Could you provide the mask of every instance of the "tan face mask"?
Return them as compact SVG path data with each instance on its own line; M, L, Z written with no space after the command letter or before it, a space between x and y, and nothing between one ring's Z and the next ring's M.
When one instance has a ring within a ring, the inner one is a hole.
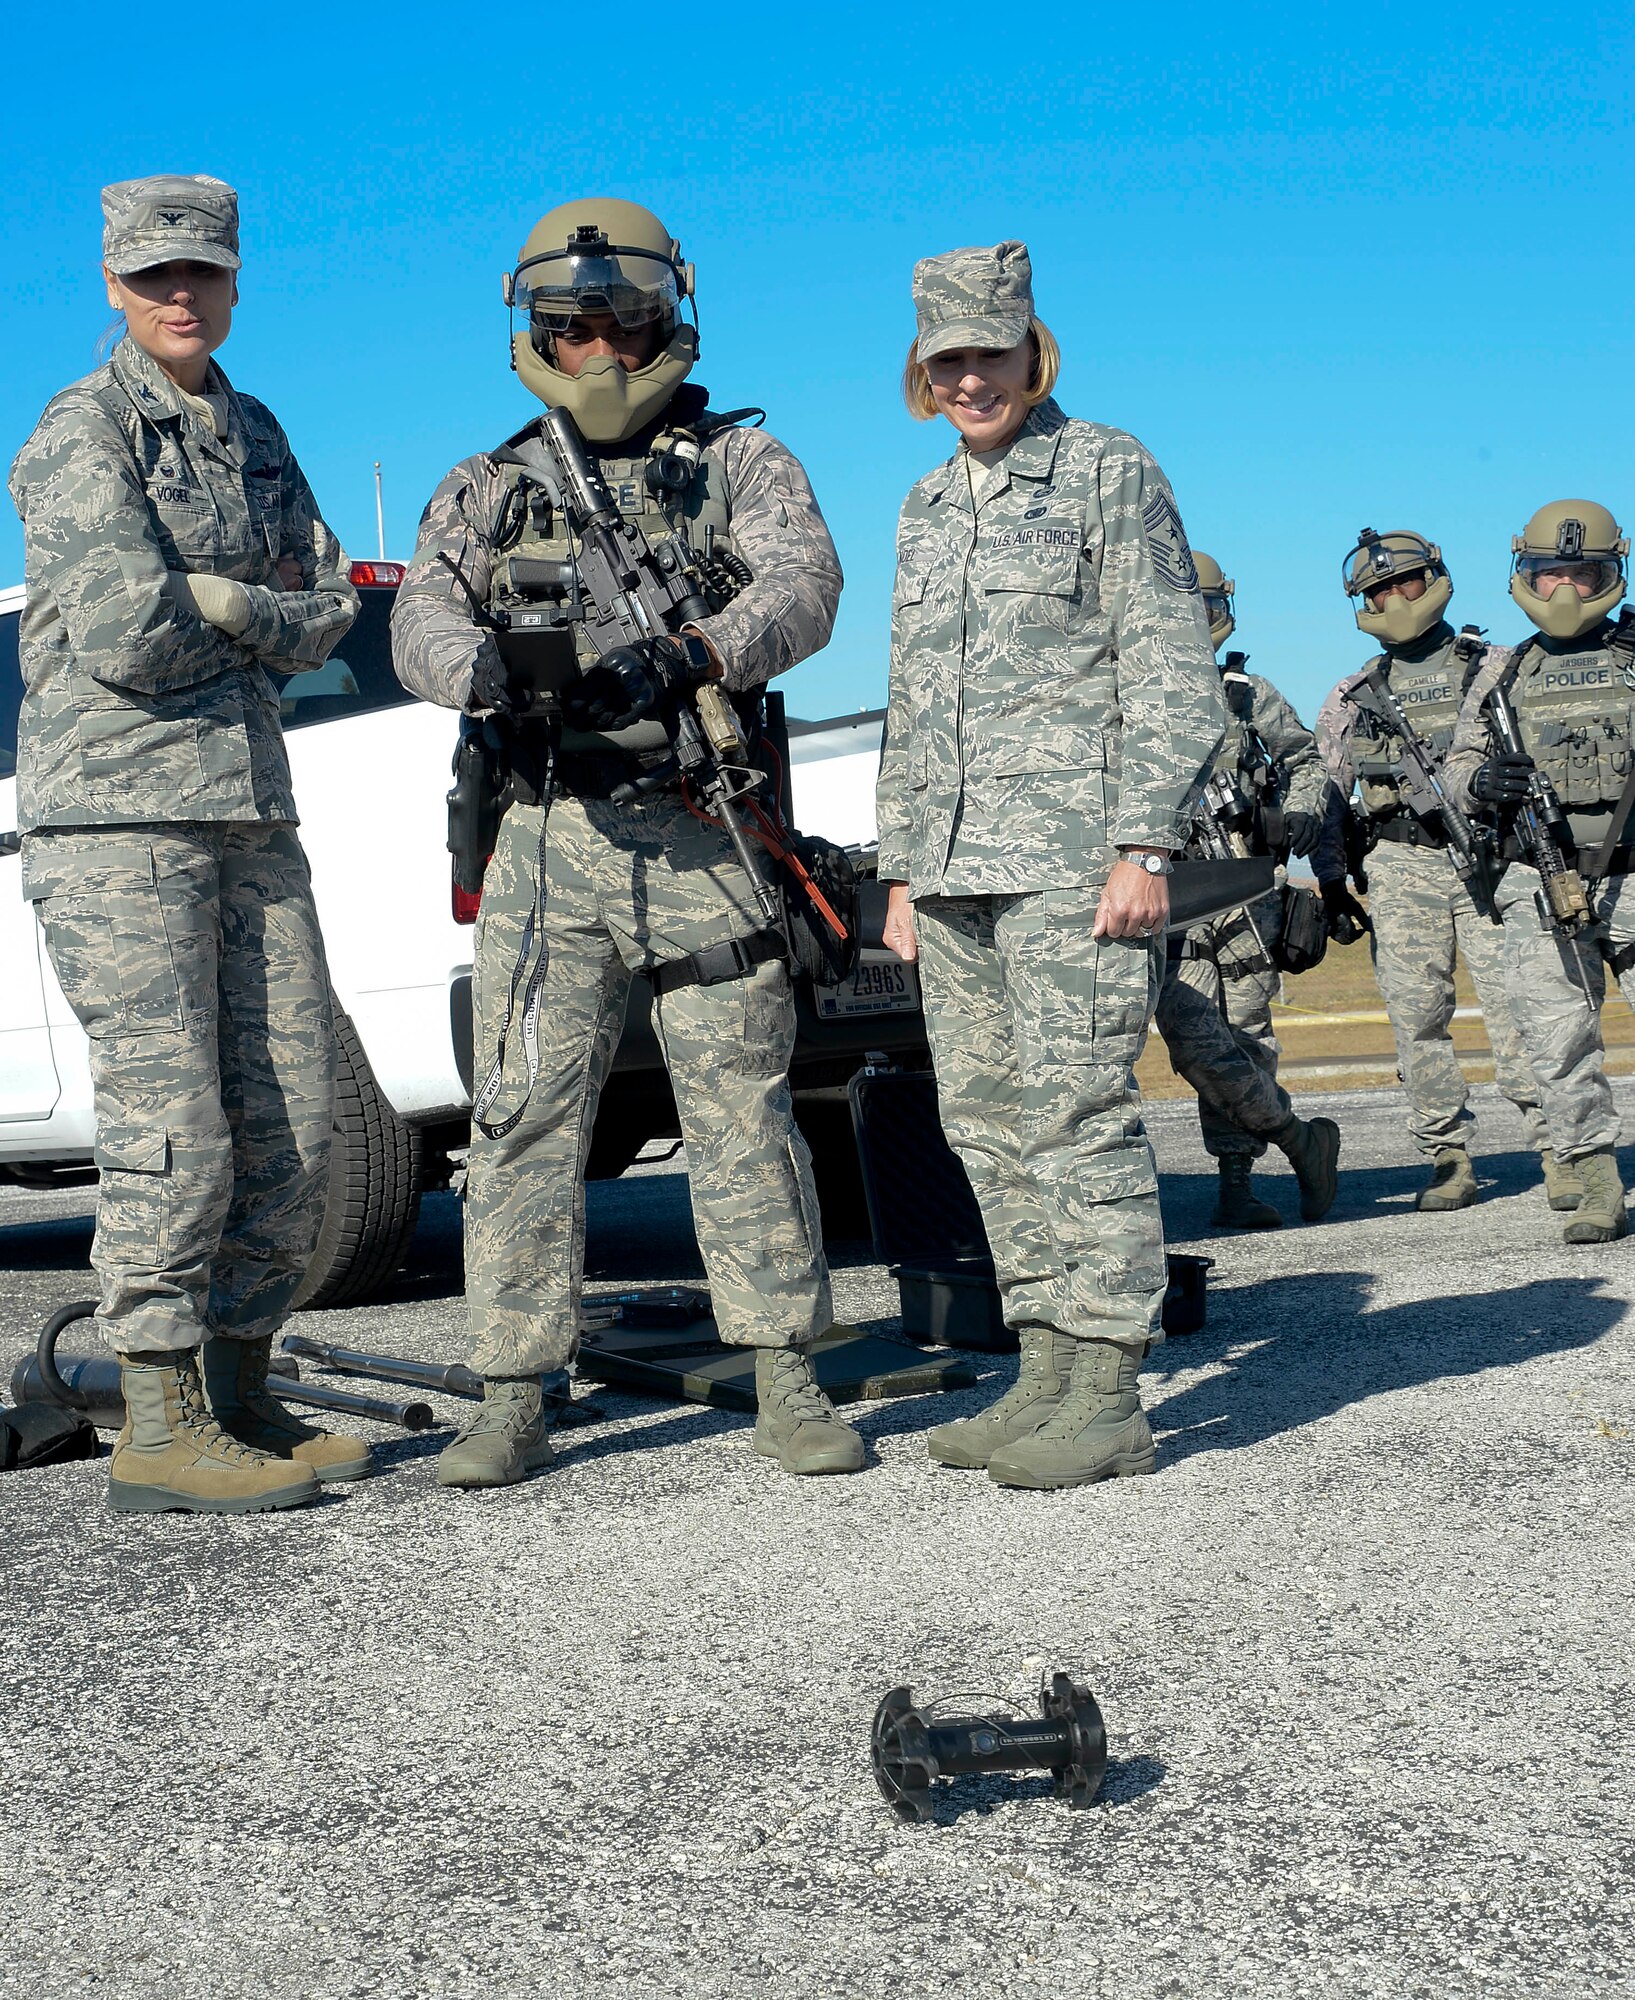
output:
M1620 565L1614 565L1615 574L1610 588L1586 599L1567 581L1558 582L1546 597L1533 590L1519 569L1511 578L1510 594L1536 628L1549 637L1565 641L1585 635L1610 615L1625 595L1625 584Z
M1359 599L1355 617L1359 629L1393 647L1406 646L1427 633L1440 619L1452 596L1451 578L1443 574L1431 578L1423 595L1412 602L1399 592L1392 593L1378 610L1371 608L1365 595Z
M569 376L552 366L535 348L528 327L514 335L513 352L518 378L549 408L561 408L573 417L587 441L611 446L629 438L660 413L690 373L699 353L695 327L681 323L665 349L641 369L627 372L613 355L600 355L587 359L576 376Z

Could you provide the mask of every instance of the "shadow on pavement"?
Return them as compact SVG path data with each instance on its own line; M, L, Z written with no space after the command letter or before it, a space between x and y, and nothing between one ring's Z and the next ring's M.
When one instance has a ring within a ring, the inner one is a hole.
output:
M970 1812L985 1816L1001 1805L1029 1803L1049 1807L1054 1800L1054 1784L1047 1776L972 1775L937 1784L931 1792L932 1826L948 1827ZM1117 1811L1157 1789L1167 1774L1167 1766L1157 1757L1143 1756L1111 1760L1093 1806Z
M1620 1321L1626 1309L1623 1299L1603 1290L1601 1277L1546 1278L1501 1291L1366 1310L1376 1280L1367 1273L1348 1271L1269 1279L1216 1296L1206 1331L1162 1345L1149 1366L1147 1406L1162 1440L1162 1462L1172 1464L1199 1451L1242 1448L1309 1424L1374 1395L1467 1376L1590 1345ZM1159 1385L1168 1374L1224 1358L1222 1352L1245 1340L1255 1343L1206 1379L1165 1398Z
M1272 1167L1256 1168L1255 1191L1283 1213L1286 1228L1316 1229L1361 1218L1376 1209L1397 1213L1426 1187L1431 1167L1427 1160L1388 1166L1349 1166L1342 1142L1338 1198L1328 1215L1318 1224L1300 1223L1295 1182L1274 1153ZM1222 1240L1226 1232L1214 1232L1208 1223L1217 1195L1217 1177L1212 1166L1209 1171L1161 1172L1160 1183L1166 1235L1177 1240ZM1534 1193L1543 1214L1542 1172L1535 1152L1520 1149L1502 1152L1475 1152L1473 1161L1484 1200ZM1627 1186L1630 1174L1630 1156L1626 1153L1621 1162Z
M692 1443L704 1438L751 1428L755 1420L749 1413L692 1403L672 1405L673 1415L635 1430L610 1431L589 1439L574 1431L559 1431L552 1436L563 1463L586 1464L607 1456L625 1456ZM598 1398L605 1401L611 1420L646 1413L663 1406L656 1400Z

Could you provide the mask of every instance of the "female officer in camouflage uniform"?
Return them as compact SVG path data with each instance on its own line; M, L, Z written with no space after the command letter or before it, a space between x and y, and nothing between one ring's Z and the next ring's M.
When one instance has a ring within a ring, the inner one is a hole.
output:
M105 188L103 258L108 294L129 329L108 364L56 396L12 468L11 489L25 528L27 600L23 618L18 804L25 894L35 902L57 978L90 1039L101 1182L93 1260L103 1287L97 1318L120 1357L128 1418L111 1460L110 1503L120 1511L239 1512L298 1505L315 1497L318 1479L358 1478L370 1465L363 1445L297 1424L264 1391L268 1354L314 1246L324 1196L332 1097L330 995L280 728L278 695L267 673L319 666L357 611L345 562L278 425L264 405L237 393L209 357L228 335L239 264L235 193L208 177L162 176Z
M886 939L906 958L918 956L945 1130L972 1178L1022 1359L1019 1383L986 1414L932 1432L931 1455L1013 1486L1056 1487L1152 1470L1155 1450L1136 1390L1140 1362L1155 1334L1166 1277L1155 1168L1132 1075L1156 1002L1168 901L1168 856L1185 841L1201 779L1223 736L1223 705L1194 563L1166 480L1139 443L1116 429L1066 418L1051 397L1059 353L1034 314L1026 246L1008 242L923 260L913 274L918 326L903 385L916 416L944 415L960 434L959 450L912 489L900 515L887 742L879 780L880 876L892 883Z

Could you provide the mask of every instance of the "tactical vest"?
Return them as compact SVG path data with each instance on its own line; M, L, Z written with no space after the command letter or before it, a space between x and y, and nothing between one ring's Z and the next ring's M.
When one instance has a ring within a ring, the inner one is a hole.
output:
M1609 620L1573 649L1554 652L1532 637L1519 649L1506 680L1518 716L1523 744L1558 794L1580 851L1594 851L1605 837L1630 767L1632 738L1635 734L1635 609L1626 609L1616 624Z
M1449 631L1444 641L1422 656L1386 653L1376 657L1369 666L1384 666L1391 690L1438 763L1448 752L1466 688L1474 675L1484 645L1472 627L1456 635ZM1401 780L1402 747L1399 739L1366 713L1359 714L1351 738L1352 757L1364 810L1372 821L1387 821L1409 812Z
M706 412L682 429L663 429L645 452L636 456L598 454L597 463L622 517L636 521L651 542L681 531L698 555L730 556L734 553L724 464L698 447L748 413L722 418ZM551 563L571 576L578 548L563 515L520 466L508 464L499 467L504 489L490 583L489 607L510 596L511 563ZM670 749L662 724L650 718L617 732L591 734L564 727L561 734L562 770L567 789L599 791L635 769L653 766L666 758ZM562 680L569 678L576 660L580 669L593 665L597 654L580 620L567 622L548 642L562 647Z

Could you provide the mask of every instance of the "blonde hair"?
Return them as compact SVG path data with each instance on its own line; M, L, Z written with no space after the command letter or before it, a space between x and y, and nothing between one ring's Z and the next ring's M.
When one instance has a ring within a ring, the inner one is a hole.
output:
M1058 342L1043 321L1035 317L1029 325L1035 351L1034 363L1023 401L1031 409L1052 394L1060 374L1061 356ZM928 420L939 414L932 394L927 368L919 358L917 337L910 344L904 366L901 386L905 404L916 420Z
M127 334L128 324L124 312L119 310L113 317L96 341L94 352L99 365L107 360L112 351Z

